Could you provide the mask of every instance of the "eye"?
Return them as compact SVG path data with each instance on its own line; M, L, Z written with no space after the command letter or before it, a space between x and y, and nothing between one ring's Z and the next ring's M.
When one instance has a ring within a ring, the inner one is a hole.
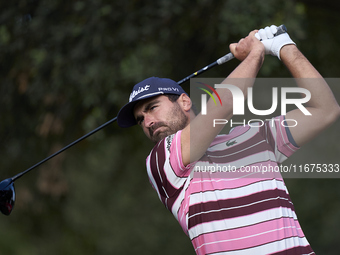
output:
M145 117L140 117L136 119L136 121L138 125L142 125L144 118Z

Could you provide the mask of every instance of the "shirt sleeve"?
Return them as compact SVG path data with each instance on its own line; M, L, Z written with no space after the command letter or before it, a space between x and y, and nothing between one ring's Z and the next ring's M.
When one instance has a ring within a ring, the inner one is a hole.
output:
M165 138L155 145L151 152L147 158L146 163L148 176L151 184L158 194L162 201L166 198L172 197L183 185L185 181L190 174L190 165L184 166L182 159L181 148L181 131L178 132Z
M187 176L189 175L190 165L184 166L182 159L181 142L181 136L182 130L180 130L173 136L172 141L170 148L170 164L177 175L183 177L183 176Z
M292 141L292 136L289 140L289 135L287 132L288 129L285 120L284 116L279 116L274 118L269 121L265 122L264 131L267 141L272 147L275 154L276 159L278 163L282 163L284 161L293 154L299 149Z

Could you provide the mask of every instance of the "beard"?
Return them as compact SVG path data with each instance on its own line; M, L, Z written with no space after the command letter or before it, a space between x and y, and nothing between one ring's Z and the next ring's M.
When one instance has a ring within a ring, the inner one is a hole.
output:
M178 131L183 129L189 124L189 120L188 116L186 116L181 108L177 102L175 102L168 117L168 121L166 122L158 122L153 125L149 128L149 132L150 140L155 143L159 142L160 141L166 137L177 132ZM160 130L156 129L160 128Z

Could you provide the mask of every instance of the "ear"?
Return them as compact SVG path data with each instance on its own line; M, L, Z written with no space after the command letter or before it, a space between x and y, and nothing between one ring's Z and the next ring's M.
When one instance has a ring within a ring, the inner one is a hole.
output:
M183 93L184 94L181 94L177 101L179 103L183 110L187 112L190 111L190 110L192 106L192 102L190 98L187 94Z

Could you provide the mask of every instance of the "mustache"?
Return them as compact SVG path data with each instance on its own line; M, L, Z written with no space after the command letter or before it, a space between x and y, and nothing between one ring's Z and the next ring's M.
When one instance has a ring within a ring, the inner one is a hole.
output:
M154 131L158 128L164 126L168 126L163 122L158 122L156 123L149 128L149 132L150 136L153 136Z

